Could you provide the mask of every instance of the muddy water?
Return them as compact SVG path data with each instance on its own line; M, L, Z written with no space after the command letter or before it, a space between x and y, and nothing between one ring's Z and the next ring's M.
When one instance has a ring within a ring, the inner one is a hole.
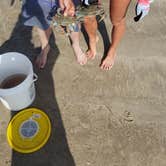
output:
M24 74L14 74L16 75L12 75L8 77L0 84L0 88L3 89L7 89L12 88L18 85L24 81L26 77L26 75Z

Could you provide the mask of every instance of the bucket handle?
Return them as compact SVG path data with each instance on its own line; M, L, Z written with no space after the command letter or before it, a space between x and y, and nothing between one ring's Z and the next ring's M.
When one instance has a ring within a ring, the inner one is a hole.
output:
M33 82L36 82L38 79L37 73L36 75L34 72L33 77Z

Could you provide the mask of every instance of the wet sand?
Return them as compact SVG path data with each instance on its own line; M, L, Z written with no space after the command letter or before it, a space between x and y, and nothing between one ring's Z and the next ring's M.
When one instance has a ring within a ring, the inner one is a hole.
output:
M99 66L104 51L103 40L100 33L96 59L88 62L84 67L78 65L71 49L69 40L64 36L56 32L51 41L52 48L49 54L49 59L47 65L44 70L39 71L35 70L39 77L36 85L37 93L36 101L31 106L43 109L47 113L51 120L52 126L52 133L48 142L43 148L36 152L31 154L21 154L11 150L6 139L6 130L9 120L15 114L10 112L0 103L0 166L86 166L166 166L166 56L165 58L166 50L166 0L160 0L152 4L151 13L142 21L137 23L133 22L135 2L131 3L127 17L127 31L119 47L115 64L111 71L106 72L101 70ZM1 5L0 10L0 53L11 51L16 51L25 53L32 61L38 52L39 41L35 29L25 28L20 25L18 15L20 11L20 7L17 3L14 8L9 8L7 2L0 2ZM105 21L109 36L110 34L111 25L108 16ZM82 34L81 39L82 48L86 51L87 47ZM101 31L105 38L107 34L104 30L104 22L100 27ZM107 12L108 10L106 0L103 1ZM128 114L132 116L132 120L127 118Z

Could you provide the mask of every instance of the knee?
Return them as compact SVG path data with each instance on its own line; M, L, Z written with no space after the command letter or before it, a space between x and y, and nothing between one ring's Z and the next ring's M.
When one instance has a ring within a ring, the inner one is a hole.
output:
M112 25L116 27L119 26L124 26L126 21L125 22L125 17L124 17L120 19L113 19L111 18Z
M84 23L87 24L89 23L92 24L96 23L96 17L92 17L86 16L84 19Z

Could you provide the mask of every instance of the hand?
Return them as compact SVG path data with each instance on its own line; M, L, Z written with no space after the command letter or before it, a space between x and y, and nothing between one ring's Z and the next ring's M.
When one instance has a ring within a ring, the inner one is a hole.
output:
M75 7L72 1L73 0L59 0L59 3L61 8L64 12L64 16L70 15L68 16L74 16L75 12Z
M148 15L150 8L150 3L154 0L139 0L137 1L136 10L136 17L133 19L137 22L138 21L147 15Z

